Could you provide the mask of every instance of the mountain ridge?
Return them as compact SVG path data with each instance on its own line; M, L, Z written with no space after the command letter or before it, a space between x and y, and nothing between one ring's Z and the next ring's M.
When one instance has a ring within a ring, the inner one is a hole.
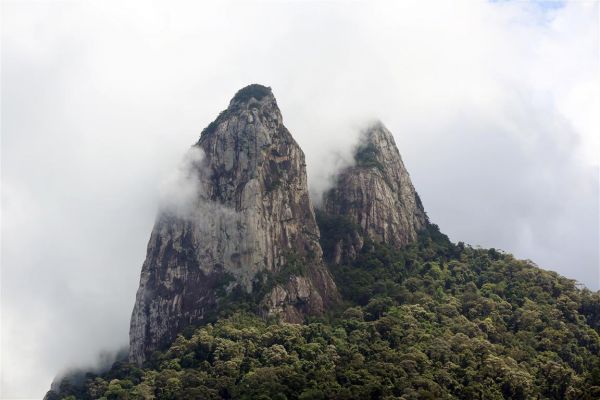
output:
M365 130L355 152L354 164L341 171L316 214L308 195L304 155L284 124L270 87L252 84L238 91L225 110L204 130L195 146L205 153L196 170L200 187L194 204L212 204L201 223L167 213L161 214L151 236L132 319L132 341L128 360L118 360L107 372L71 374L54 386L45 399L337 399L446 399L469 398L502 399L600 399L600 293L578 288L576 282L495 249L481 249L450 241L428 218L391 134L380 122Z

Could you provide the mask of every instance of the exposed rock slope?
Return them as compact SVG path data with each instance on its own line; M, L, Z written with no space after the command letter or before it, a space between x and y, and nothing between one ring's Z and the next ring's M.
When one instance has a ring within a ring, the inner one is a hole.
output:
M258 85L251 85L238 92L224 112L204 130L197 145L204 153L202 160L194 165L193 172L198 182L198 192L184 213L165 210L159 215L150 238L131 321L130 336L130 360L139 364L153 351L169 343L188 325L202 322L215 311L223 297L236 290L248 293L263 285L258 309L265 315L278 315L286 321L301 322L306 315L321 314L327 305L338 300L337 288L323 263L318 229L308 193L304 154L283 124L281 114L270 88Z
M355 165L342 170L336 178L335 186L324 194L322 210L325 216L344 218L356 225L358 229L352 230L332 244L333 248L329 249L332 262L337 263L353 259L363 245L365 236L376 242L389 244L395 246L403 246L416 240L419 231L426 227L427 217L417 193L414 188L391 133L379 121L363 132L360 143L355 152Z

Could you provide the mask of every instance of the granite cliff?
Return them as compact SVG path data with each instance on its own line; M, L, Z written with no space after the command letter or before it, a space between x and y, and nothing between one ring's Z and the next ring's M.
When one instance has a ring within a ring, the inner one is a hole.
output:
M299 323L308 315L318 315L339 298L335 284L323 262L318 229L308 192L304 154L283 123L281 114L270 88L259 85L250 85L237 93L225 111L203 131L195 148L204 155L191 166L198 192L184 211L167 209L160 212L150 238L130 326L130 361L140 364L154 351L168 345L185 327L205 322L233 293L259 294L256 311L263 316L275 316L285 321Z
M428 220L422 204L402 160L392 134L382 123L377 122L362 132L359 143L354 152L354 164L342 170L335 178L335 186L324 194L321 211L324 218L338 218L333 222L338 224L346 222L355 225L356 229L347 230L345 236L337 238L326 252L332 263L337 264L354 259L363 246L365 238L396 247L401 247L416 241L419 233L426 227Z

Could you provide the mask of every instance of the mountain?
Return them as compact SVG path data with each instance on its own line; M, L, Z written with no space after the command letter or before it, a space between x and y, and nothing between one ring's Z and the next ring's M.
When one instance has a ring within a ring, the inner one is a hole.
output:
M227 109L203 131L195 147L201 150L204 157L191 168L199 186L197 194L183 216L171 210L161 212L152 231L131 321L130 336L130 361L140 364L154 351L172 342L184 328L208 321L232 295L259 293L257 311L266 316L280 316L284 321L301 323L307 315L321 315L328 306L339 299L336 287L322 260L318 229L308 192L304 154L283 123L282 116L270 88L259 85L251 85L240 90L232 99Z
M354 164L341 171L336 177L334 187L323 195L322 217L331 221L335 224L340 225L340 218L346 220L358 227L345 237L339 238L326 249L330 260L337 264L343 261L350 261L359 253L366 237L374 241L400 247L416 241L419 232L425 229L428 222L427 217L420 199L412 184L409 174L404 165L392 134L378 121L363 132L354 154Z
M600 292L590 292L573 281L496 249L473 248L461 242L453 243L428 219L390 132L380 122L365 130L355 150L354 164L340 171L315 215L307 191L304 155L283 124L280 111L269 88L254 84L239 91L224 112L202 132L189 167L191 198L176 207L166 207L160 212L150 239L131 323L131 344L128 360L118 360L105 372L76 371L57 381L45 399L415 399L600 399Z

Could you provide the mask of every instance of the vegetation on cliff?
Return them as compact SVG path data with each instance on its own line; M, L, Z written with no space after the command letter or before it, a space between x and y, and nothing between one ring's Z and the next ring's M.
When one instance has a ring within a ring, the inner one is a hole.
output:
M89 374L83 386L69 385L68 378L63 382L61 394L49 394L49 399L220 399L367 399L390 398L413 399L524 399L537 398L560 399L600 399L600 293L578 288L575 282L493 249L476 249L460 243L454 245L433 225L429 225L415 244L399 249L367 242L353 264L330 266L345 301L344 305L320 319L313 319L303 326L264 320L251 313L232 307L214 323L183 332L165 352L157 352L142 368L119 361L106 373L99 375ZM339 234L339 225L321 226L324 249L330 248L331 235Z

